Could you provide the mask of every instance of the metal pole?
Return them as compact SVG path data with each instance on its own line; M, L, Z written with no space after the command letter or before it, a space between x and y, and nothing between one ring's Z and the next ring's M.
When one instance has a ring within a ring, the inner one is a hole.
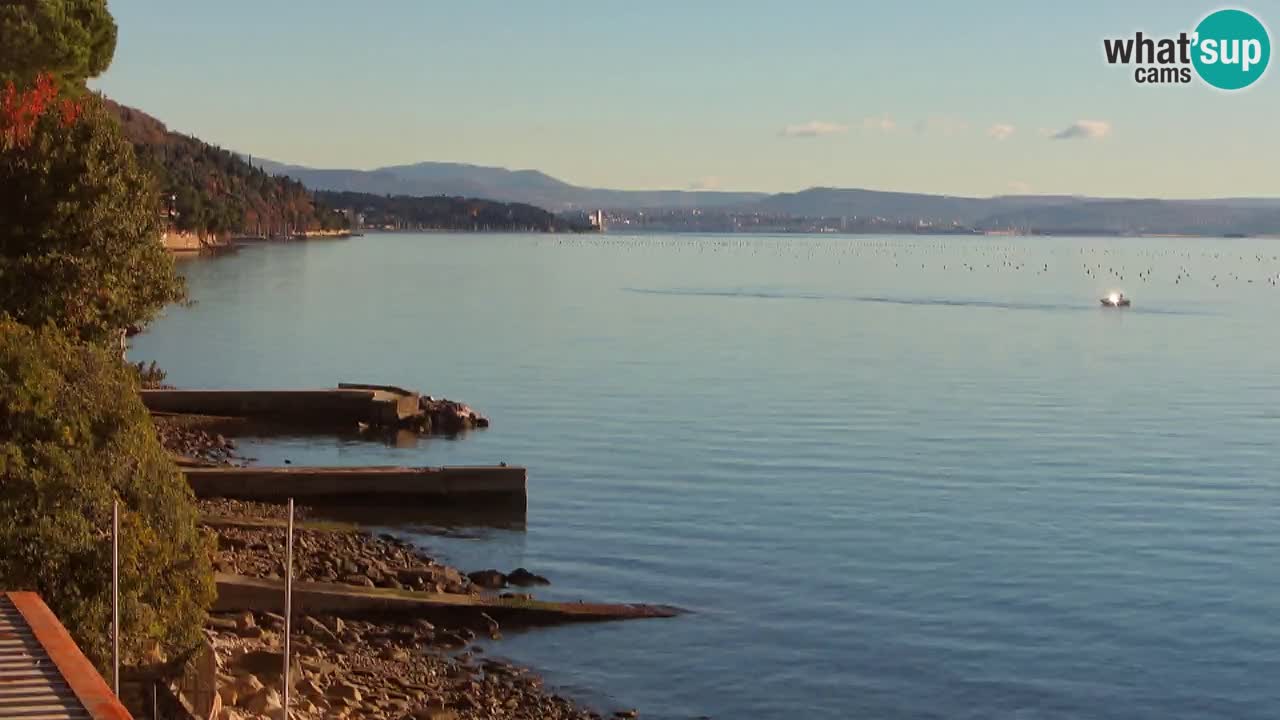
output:
M112 679L113 692L119 697L119 638L120 632L119 611L119 502L117 498L113 503L112 544Z
M290 650L291 616L292 566L294 526L294 501L291 497L288 501L288 520L286 546L285 583L284 624L282 687L282 695L283 715L286 720L289 716L290 694Z

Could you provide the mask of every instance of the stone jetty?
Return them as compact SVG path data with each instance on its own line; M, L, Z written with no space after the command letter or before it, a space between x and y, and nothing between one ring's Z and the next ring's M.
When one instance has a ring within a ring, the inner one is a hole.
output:
M341 383L335 388L304 390L237 390L147 389L139 391L145 406L153 413L253 419L306 428L412 429L425 433L455 434L471 429L488 427L489 420L465 404L429 396L394 386L347 383Z
M302 612L357 618L412 618L459 624L490 618L506 626L523 628L574 623L637 619L671 618L681 614L677 608L657 605L538 601L512 592L506 597L484 593L444 593L355 586L346 584L297 581L292 590L295 607ZM271 607L279 603L284 591L283 581L223 574L215 576L218 594L213 611L222 612Z

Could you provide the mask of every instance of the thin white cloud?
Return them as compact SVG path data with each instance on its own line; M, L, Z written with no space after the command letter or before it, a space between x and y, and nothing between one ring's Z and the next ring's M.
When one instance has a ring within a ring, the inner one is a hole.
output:
M896 129L896 122L886 113L879 116L868 117L864 119L862 124L864 129L885 132L890 132Z
M957 118L941 115L936 115L916 122L914 128L918 134L936 134L945 137L950 137L964 133L969 129L969 124Z
M1112 128L1110 122L1095 120L1078 120L1065 128L1052 134L1050 139L1059 140L1084 139L1089 140L1102 139L1109 135Z
M1015 126L1005 123L998 123L989 127L987 131L988 136L998 141L1002 141L1012 136L1016 130Z
M1008 183L1009 190L1015 194L1023 195L1024 194L1029 194L1032 190L1031 185L1023 181L1014 180Z
M814 120L808 122L788 125L780 133L783 137L802 138L823 136L846 133L849 126L827 121Z
M688 190L716 190L722 188L722 179L716 176L706 176L695 180L688 184Z

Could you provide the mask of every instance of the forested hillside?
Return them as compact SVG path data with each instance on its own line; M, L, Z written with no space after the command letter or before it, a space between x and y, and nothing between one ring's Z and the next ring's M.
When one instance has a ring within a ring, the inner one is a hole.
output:
M297 234L306 231L342 229L348 224L346 218L335 210L318 204L314 196L297 180L272 175L255 167L236 154L194 138L170 131L162 122L136 109L108 101L108 105L121 121L127 136L133 144L141 164L154 174L164 194L175 225L181 230L277 237Z
M361 216L363 227L376 229L490 231L526 232L590 231L589 224L571 222L533 205L518 203L506 203L482 199L442 196L421 197L376 195L368 193L318 191L315 196L326 206L350 209Z

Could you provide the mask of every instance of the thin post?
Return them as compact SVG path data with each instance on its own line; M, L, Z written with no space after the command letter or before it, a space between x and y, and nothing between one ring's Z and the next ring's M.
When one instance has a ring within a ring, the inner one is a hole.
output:
M120 633L119 610L119 502L117 498L113 503L112 534L112 674L112 685L114 694L119 697L119 639Z
M290 651L291 617L292 567L294 526L294 498L288 498L288 519L286 543L284 622L282 692L283 715L286 720L289 716L290 696Z

